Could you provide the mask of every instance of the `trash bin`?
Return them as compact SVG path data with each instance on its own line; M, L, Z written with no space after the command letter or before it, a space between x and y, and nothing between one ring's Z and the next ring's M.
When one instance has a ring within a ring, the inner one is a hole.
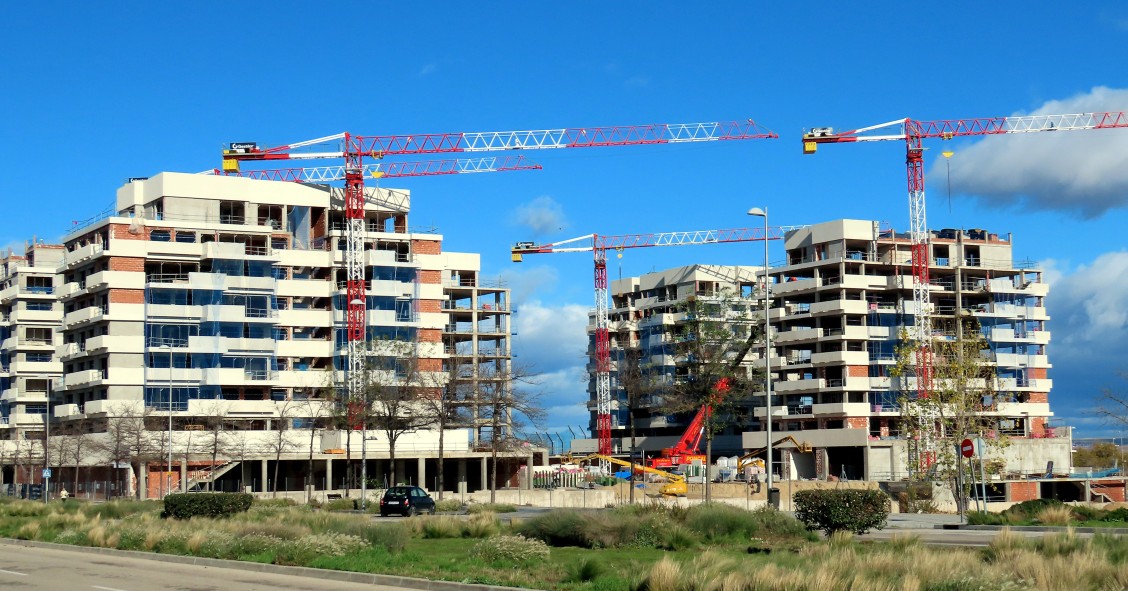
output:
M774 508L778 510L780 506L780 489L775 487L771 487L768 492L768 504Z

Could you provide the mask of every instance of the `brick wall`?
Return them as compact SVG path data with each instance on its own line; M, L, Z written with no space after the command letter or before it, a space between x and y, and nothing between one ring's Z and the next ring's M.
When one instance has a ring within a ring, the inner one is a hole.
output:
M1048 403L1048 393L1042 392L1031 392L1029 395L1028 402L1033 403Z
M1047 375L1047 368L1028 368L1029 378L1034 379L1046 379Z
M1047 427L1045 417L1032 417L1030 420L1030 433L1035 436L1044 435Z
M437 270L421 270L419 274L420 282L424 284L441 284L441 272Z
M148 240L148 229L143 226L139 227L137 233L130 232L130 226L126 224L110 224L110 234L113 239L134 240Z
M1116 480L1108 480L1104 481L1094 481L1091 485L1091 491L1094 495L1098 494L1102 494L1106 496L1113 502L1125 502L1125 482Z
M441 312L441 302L438 300L418 300L419 305L418 309L420 313L437 313Z
M418 370L422 372L438 372L442 371L442 359L419 359L418 364Z
M846 428L853 429L868 429L869 425L869 419L866 417L848 417L845 421Z
M111 289L109 295L109 301L112 303L144 304L144 290L115 289Z
M144 271L144 267L145 259L137 257L110 257L109 264L109 270L114 271Z
M436 240L412 240L412 252L416 254L429 255L434 255L441 254L441 242Z
M1013 482L1008 484L1009 492L1008 497L1008 501L1017 502L1032 500L1040 498L1039 485L1037 482Z
M869 369L868 366L847 366L847 377L868 377L869 373Z
M438 329L419 329L417 334L419 342L441 342L442 331Z

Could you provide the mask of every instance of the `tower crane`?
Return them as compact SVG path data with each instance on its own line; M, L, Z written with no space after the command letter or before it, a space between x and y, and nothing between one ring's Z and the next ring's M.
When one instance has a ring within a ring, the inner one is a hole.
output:
M926 216L923 140L937 138L944 140L961 137L1122 128L1128 127L1128 113L1121 111L1055 115L1013 116L923 121L907 118L835 133L832 127L818 127L805 131L802 139L804 154L814 154L820 144L848 143L892 140L905 142L913 285L915 330L913 336L919 344L915 354L914 367L917 379L916 392L918 398L927 398L932 390L932 334L929 282L930 252ZM926 468L932 461L933 428L922 429L922 447L928 455L921 468ZM938 416L924 416L931 411L915 406L922 424L934 424Z
M363 389L363 382L366 299L366 281L364 277L364 239L365 173L372 174L373 170L365 167L365 158L380 160L389 156L448 153L493 152L498 151L686 143L711 141L779 138L776 134L749 119L745 121L566 128L518 131L363 136L346 132L274 147L260 148L256 142L232 142L223 153L221 173L240 174L240 163L285 160L342 160L343 164L331 176L335 179L343 177L346 232L345 266L347 271L346 296L346 312L348 369L347 382L349 400L356 400Z
M598 448L601 455L608 456L612 453L611 436L611 413L608 284L606 265L606 254L608 250L617 250L653 247L745 242L782 239L783 228L767 228L767 235L764 228L742 228L733 229L633 234L610 236L592 234L536 246L533 242L519 242L511 250L513 262L521 262L526 254L539 254L577 252L592 252L594 257L594 274L596 319L595 342L596 370L596 404Z

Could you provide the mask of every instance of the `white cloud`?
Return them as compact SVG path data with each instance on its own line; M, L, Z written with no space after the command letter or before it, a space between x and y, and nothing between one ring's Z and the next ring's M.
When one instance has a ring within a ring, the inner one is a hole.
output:
M426 64L417 72L416 76L420 78L427 76L434 73L439 69L437 63L432 62Z
M1047 302L1052 338L1048 351L1053 367L1050 376L1054 381L1051 403L1056 416L1064 423L1078 428L1078 436L1093 436L1107 431L1107 420L1095 417L1091 409L1105 389L1122 389L1124 381L1117 374L1128 369L1123 352L1128 348L1128 291L1122 288L1128 281L1128 251L1103 253L1089 264L1072 269L1058 269L1055 261L1046 274L1052 286Z
M566 227L567 221L561 205L549 196L540 196L527 203L518 206L513 213L513 220L516 224L528 227L537 235L542 235L562 230Z
M541 292L550 292L555 289L559 276L555 267L541 266L524 267L520 270L508 268L501 273L502 280L510 287L513 299L516 304L521 305L532 299Z
M549 374L568 368L582 367L586 363L587 337L586 331L588 307L575 304L567 304L560 306L546 306L537 301L532 301L519 307L516 317L517 335L514 339L514 351L523 363L530 365L534 371Z
M1128 206L1128 167L1124 166L1124 154L1128 152L1128 129L1110 129L1073 132L1024 134L985 137L968 146L959 148L951 159L951 179L953 192L977 197L986 202L1001 206L1021 205L1042 209L1074 212L1088 218L1099 216L1109 210ZM1128 103L1128 89L1096 88L1066 99L1049 101L1031 112L1017 114L1042 115L1113 111L1122 111ZM943 165L937 165L931 172L936 179L944 174Z

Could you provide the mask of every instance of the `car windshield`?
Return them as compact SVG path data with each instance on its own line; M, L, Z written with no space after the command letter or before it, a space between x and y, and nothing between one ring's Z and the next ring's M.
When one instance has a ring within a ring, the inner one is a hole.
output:
M405 488L392 488L387 491L385 495L387 497L397 497L395 498L405 497L409 495L410 490Z

